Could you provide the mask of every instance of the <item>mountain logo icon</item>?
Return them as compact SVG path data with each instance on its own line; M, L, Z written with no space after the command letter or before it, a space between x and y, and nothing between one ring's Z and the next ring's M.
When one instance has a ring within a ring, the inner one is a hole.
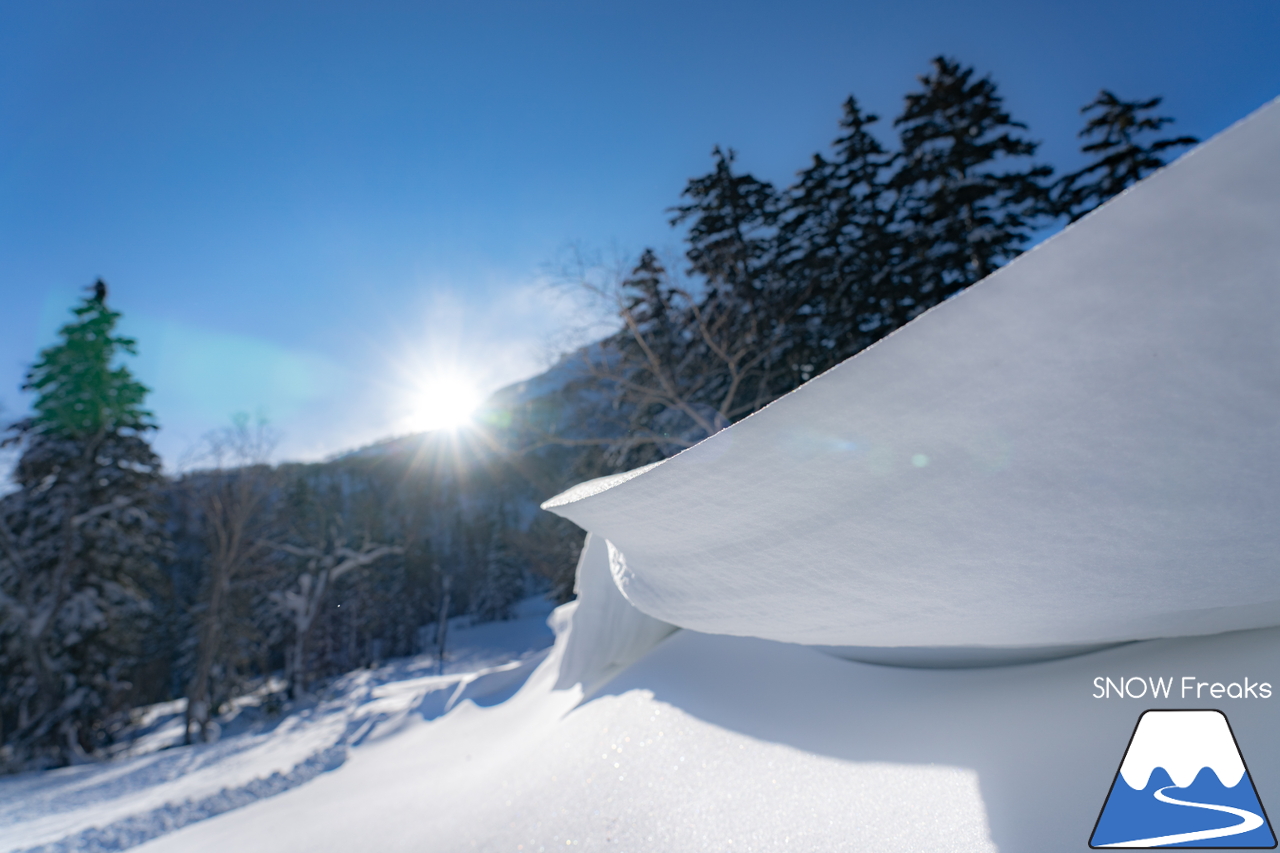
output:
M1090 848L1128 848L1273 849L1278 844L1225 714L1216 710L1149 710L1141 714L1091 835Z

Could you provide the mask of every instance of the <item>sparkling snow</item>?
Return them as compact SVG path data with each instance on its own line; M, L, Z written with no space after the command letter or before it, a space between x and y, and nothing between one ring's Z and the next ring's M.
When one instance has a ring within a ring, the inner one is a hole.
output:
M0 790L0 850L111 850L130 846L126 838L95 837L78 829L133 810L157 823L144 852L348 853L352 851L535 851L574 847L656 853L674 850L811 851L1063 851L1083 849L1139 714L1148 707L1197 707L1194 697L1136 701L1092 698L1094 677L1134 674L1269 675L1280 657L1280 629L1138 643L1060 661L974 670L932 670L883 667L841 660L808 648L766 640L676 632L587 698L578 687L555 689L576 603L556 611L562 639L511 699L486 707L464 698L441 716L413 712L409 700L343 718L378 721L365 736L349 739L341 761L289 789L180 828L163 824L153 806L199 793L156 776L115 795L107 809L108 774L128 773L130 762L44 774L45 783L98 773L99 797L70 801L30 779L7 780ZM1239 700L1225 707L1255 779L1280 779L1280 745L1271 734L1275 714L1269 701ZM329 701L357 708L401 693L395 682L370 683L349 679ZM423 677L404 671L403 694L423 700ZM231 749L261 735L229 735L214 747ZM168 750L175 761L210 748Z

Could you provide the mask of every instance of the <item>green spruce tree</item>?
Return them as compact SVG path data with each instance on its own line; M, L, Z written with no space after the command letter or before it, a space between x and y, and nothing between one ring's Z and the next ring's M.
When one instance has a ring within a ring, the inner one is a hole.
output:
M1102 90L1092 102L1081 109L1083 115L1093 114L1079 134L1080 138L1094 140L1082 146L1082 152L1093 157L1094 161L1080 170L1064 176L1055 186L1055 204L1058 211L1074 222L1101 204L1164 165L1166 152L1198 143L1197 137L1185 136L1145 141L1175 119L1150 115L1162 101L1161 96L1142 101L1123 101L1108 90Z
M933 59L933 73L921 77L922 90L908 95L903 113L895 121L901 136L900 165L889 183L899 196L898 238L893 280L883 297L893 308L890 325L901 325L926 309L979 280L1021 252L1040 218L1050 211L1045 182L1052 169L1027 163L1039 145L1020 134L1025 125L1011 118L991 78L974 79L974 69L942 56Z
M74 763L96 754L109 738L104 722L119 708L129 689L128 674L140 654L157 577L155 561L166 545L153 509L154 488L161 480L160 463L144 437L156 424L142 406L147 390L116 362L118 354L135 352L135 342L114 332L120 315L106 306L106 286L99 280L92 295L74 310L75 320L60 329L61 342L44 350L28 373L24 387L37 393L33 415L12 425L6 442L22 450L13 478L19 488L0 502L0 718L3 722L3 764L13 767Z

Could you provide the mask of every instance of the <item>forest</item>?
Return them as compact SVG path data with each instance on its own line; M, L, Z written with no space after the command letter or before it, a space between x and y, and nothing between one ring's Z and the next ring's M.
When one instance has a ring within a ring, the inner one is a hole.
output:
M886 128L851 96L840 107L837 138L781 188L737 169L734 149L715 147L710 171L689 180L668 215L683 239L683 257L666 259L648 248L616 272L579 255L562 269L563 281L611 305L616 332L567 354L545 374L494 393L468 429L391 439L323 462L272 464L272 427L243 416L208 434L184 473L167 474L147 439L160 426L146 405L147 390L121 360L146 344L119 335L107 285L99 280L26 374L32 412L8 426L3 442L18 453L11 491L0 497L0 770L9 772L79 763L104 756L137 707L185 698L188 741L215 738L217 710L246 690L269 688L281 713L339 673L407 654L447 655L450 620L504 620L520 598L538 593L569 601L582 531L538 509L540 502L575 483L664 459L754 412L1009 263L1052 229L1071 223L1148 175L1197 139L1166 134L1158 97L1126 101L1106 89L1081 109L1084 168L1062 175L1036 158L1038 144L1005 107L994 80L954 59L937 56Z

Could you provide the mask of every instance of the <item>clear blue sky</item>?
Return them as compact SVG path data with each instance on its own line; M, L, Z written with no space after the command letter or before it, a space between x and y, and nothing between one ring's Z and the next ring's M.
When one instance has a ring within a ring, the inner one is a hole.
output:
M282 431L281 458L312 459L408 429L416 384L425 373L456 363L487 391L540 370L544 341L572 319L540 285L541 270L571 242L629 252L678 242L664 215L689 177L707 171L713 144L734 146L742 167L782 185L833 138L841 100L849 93L889 120L932 56L946 52L994 77L1010 109L1043 142L1041 157L1061 170L1077 166L1078 109L1104 86L1133 99L1162 93L1177 130L1206 138L1280 94L1280 4L1268 0L1241 2L720 2L171 2L0 2L0 419L16 418L30 402L17 388L38 349L51 343L83 287L101 274L142 349L132 368L154 391L150 401L163 427L155 442L170 465L203 434L239 411L262 412Z

